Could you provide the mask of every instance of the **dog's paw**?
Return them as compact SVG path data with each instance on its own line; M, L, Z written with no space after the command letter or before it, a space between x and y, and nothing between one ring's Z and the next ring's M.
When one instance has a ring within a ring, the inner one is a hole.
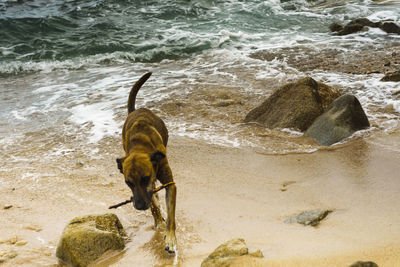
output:
M169 253L175 253L176 249L176 240L175 233L171 233L167 232L165 236L165 250Z

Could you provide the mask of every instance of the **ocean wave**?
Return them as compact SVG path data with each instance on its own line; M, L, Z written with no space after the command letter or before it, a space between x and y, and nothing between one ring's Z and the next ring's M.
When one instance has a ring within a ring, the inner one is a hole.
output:
M48 1L38 0L24 1L2 0L0 5L0 75L2 76L61 69L77 69L98 65L160 62L164 60L176 60L193 57L205 52L225 49L242 54L250 51L296 45L343 41L343 47L347 47L352 38L359 43L378 43L387 41L382 32L372 30L367 33L359 33L358 38L350 37L332 37L329 32L329 25L335 21L345 22L358 16L364 16L374 20L390 19L396 22L400 20L400 5L393 5L390 10L384 5L367 0L353 1L332 1L320 0L315 1L299 0L269 0L265 1L257 0L242 1L222 0L217 1L209 0L192 1L184 0L119 1L111 0L76 0L66 1L56 0ZM357 52L353 42L350 48Z

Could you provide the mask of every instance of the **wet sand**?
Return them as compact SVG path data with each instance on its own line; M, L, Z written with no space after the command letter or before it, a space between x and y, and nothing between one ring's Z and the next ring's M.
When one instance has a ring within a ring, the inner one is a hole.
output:
M177 223L178 255L174 258L163 251L163 233L152 230L153 221L150 211L140 212L127 205L115 210L130 237L126 250L99 261L94 266L163 266L173 264L180 266L199 266L202 260L220 244L233 238L243 237L251 250L261 249L266 259L261 260L247 260L245 266L346 266L358 260L368 260L376 262L380 266L396 266L400 261L400 217L398 212L400 208L400 183L399 174L400 152L392 149L390 143L399 143L400 133L395 133L390 137L384 137L386 146L376 141L380 136L353 140L339 148L322 150L311 154L265 155L252 150L214 146L191 139L171 136L167 153L178 188L177 211ZM0 258L5 259L2 266L55 266L59 264L55 256L55 249L62 230L68 221L77 216L109 212L108 206L130 198L129 191L116 167L115 160L122 152L119 138L110 138L102 141L97 157L93 159L82 153L69 153L45 164L35 160L21 161L8 169L6 164L0 171L1 176L0 191ZM333 210L317 228L294 224L285 224L284 220L303 211L324 208ZM165 212L164 192L160 192L160 199ZM27 170L41 175L25 176ZM286 191L281 190L286 182ZM13 205L7 209L2 207Z

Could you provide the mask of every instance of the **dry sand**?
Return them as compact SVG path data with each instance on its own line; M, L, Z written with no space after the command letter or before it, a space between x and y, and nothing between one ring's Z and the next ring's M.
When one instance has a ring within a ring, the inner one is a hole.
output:
M170 264L181 266L199 266L202 260L220 244L233 238L243 237L251 250L261 249L266 259L238 262L236 266L347 266L358 260L371 260L382 266L394 267L400 265L400 197L400 176L399 171L400 153L391 149L390 142L400 142L398 133L386 146L378 145L374 137L354 140L340 148L323 150L310 154L264 155L251 150L213 146L195 140L172 137L168 149L168 155L178 188L177 211L177 234L179 251L176 257L167 255L163 250L163 234L152 229L153 222L150 211L143 212L134 210L130 204L115 210L131 238L126 250L98 262L95 266L164 266ZM22 162L11 171L1 168L0 199L0 258L12 257L3 262L3 266L55 266L59 264L55 256L55 249L62 230L68 221L77 216L109 212L108 206L130 198L130 193L116 167L115 158L123 153L118 139L103 140L98 159L90 160L85 155L73 154L43 166L32 161ZM334 209L317 228L284 223L285 219L303 211L318 208ZM27 168L41 173L40 177L29 177L21 179ZM164 205L164 192L160 192L160 200ZM13 205L7 209L2 207Z

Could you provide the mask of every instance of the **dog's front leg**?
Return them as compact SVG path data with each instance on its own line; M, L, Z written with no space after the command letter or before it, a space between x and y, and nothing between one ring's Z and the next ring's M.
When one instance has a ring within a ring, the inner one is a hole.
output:
M165 229L165 223L161 214L160 208L158 200L158 196L155 194L153 194L152 198L152 202L150 207L154 219L155 229Z
M165 244L165 250L169 252L170 253L175 253L176 249L176 244L175 227L176 229L175 221L175 217L176 195L176 186L177 185L173 184L166 188L166 199L167 213L168 213L166 229Z

